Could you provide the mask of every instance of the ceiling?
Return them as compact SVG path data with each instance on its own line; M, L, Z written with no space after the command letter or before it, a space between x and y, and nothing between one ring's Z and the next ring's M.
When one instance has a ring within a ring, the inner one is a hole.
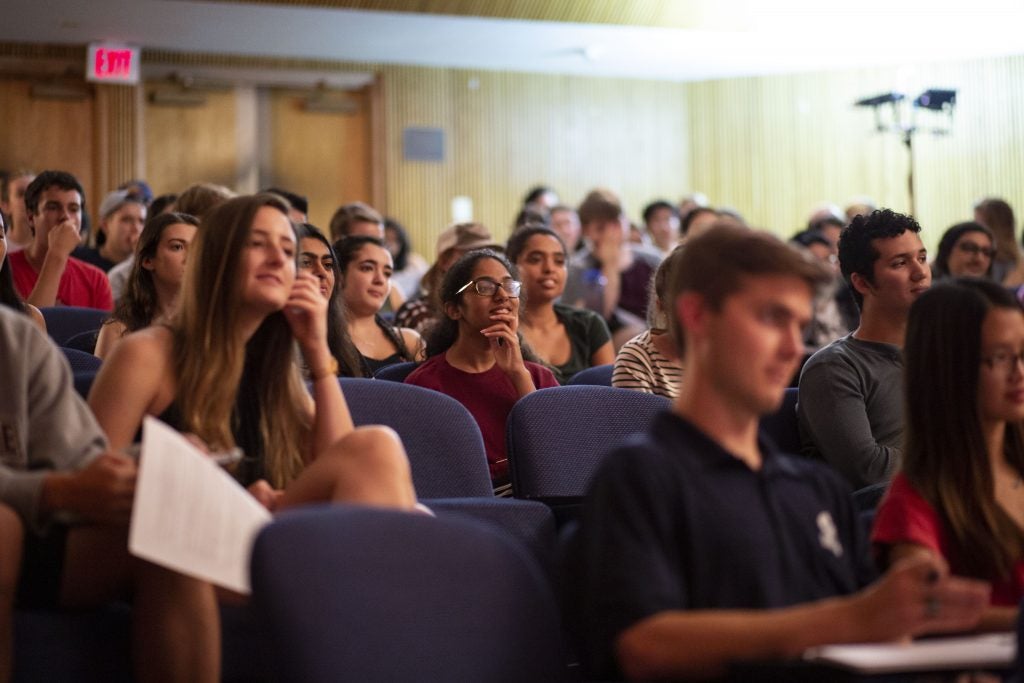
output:
M1024 4L1017 0L977 0L970 4L945 0L790 0L770 3L753 0L338 0L216 0L205 2L170 0L5 0L0 42L79 46L97 40L121 42L153 50L303 60L322 60L685 81L985 57L1024 53Z

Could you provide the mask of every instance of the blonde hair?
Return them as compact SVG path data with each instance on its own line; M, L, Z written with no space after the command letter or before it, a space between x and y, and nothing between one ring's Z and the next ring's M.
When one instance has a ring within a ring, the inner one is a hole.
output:
M173 328L174 362L177 379L176 401L183 419L183 425L217 450L239 445L245 449L247 458L255 458L255 467L274 487L283 487L301 471L305 463L301 446L308 442L311 426L308 414L302 408L308 399L294 357L295 351L290 329L281 311L268 315L248 342L243 342L238 316L242 288L240 263L256 213L263 207L272 207L287 216L288 205L276 195L263 194L233 198L215 208L206 216L190 250L179 315Z

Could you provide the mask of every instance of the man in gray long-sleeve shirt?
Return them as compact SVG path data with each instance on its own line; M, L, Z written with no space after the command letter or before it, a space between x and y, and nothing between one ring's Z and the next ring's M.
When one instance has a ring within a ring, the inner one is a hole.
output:
M10 663L10 626L15 584L19 606L80 608L99 605L121 596L126 588L134 594L134 658L139 681L162 677L167 680L215 681L219 670L219 627L214 590L207 584L127 555L128 525L135 487L136 465L130 457L106 451L106 440L88 407L74 391L67 361L27 316L0 305L0 465L0 656L0 680L4 680Z
M887 480L896 468L900 457L903 428L903 389L901 352L909 309L914 300L930 286L931 274L926 251L919 238L920 227L913 218L886 209L855 218L841 234L839 246L840 267L862 312L860 326L853 333L821 349L808 360L800 374L798 416L803 454L824 459L842 474L855 489Z

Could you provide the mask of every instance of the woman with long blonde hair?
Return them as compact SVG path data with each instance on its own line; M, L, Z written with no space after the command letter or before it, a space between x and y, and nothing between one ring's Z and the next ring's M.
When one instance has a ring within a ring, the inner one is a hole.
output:
M326 302L313 275L296 272L296 230L287 218L288 204L275 194L259 194L231 199L208 214L191 248L178 317L171 325L152 326L125 337L105 362L90 392L89 403L115 450L131 444L145 415L159 416L180 431L194 434L215 451L240 446L246 455L233 474L258 500L272 510L311 501L340 500L410 509L417 504L402 444L390 429L378 427L355 428L335 375L336 363L327 345ZM295 352L296 344L310 373L312 397L303 386Z

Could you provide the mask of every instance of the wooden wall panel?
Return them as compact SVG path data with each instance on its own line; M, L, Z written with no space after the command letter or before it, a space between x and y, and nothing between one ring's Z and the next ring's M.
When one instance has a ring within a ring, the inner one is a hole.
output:
M386 210L409 227L418 251L430 256L437 233L450 222L450 203L453 196L465 195L473 199L475 218L487 224L499 239L506 238L525 191L537 183L553 185L566 203L577 203L593 186L607 186L620 193L631 215L637 216L646 202L662 195L674 200L688 190L687 98L685 85L659 82L394 67L382 68L387 129ZM446 159L441 163L405 161L402 156L402 130L411 126L440 127L446 134Z
M147 100L144 107L145 129L145 176L156 194L172 192L179 193L192 183L203 181L234 187L238 173L238 146L236 100L234 92L206 92L206 103L198 107L169 106L152 104ZM147 95L158 86L146 84Z
M28 169L36 170L51 169L65 170L74 174L85 187L87 208L96 208L102 192L94 180L93 97L77 101L38 99L30 96L30 80L0 80L0 168L7 170Z
M697 83L687 86L690 110L690 175L694 188L707 192L713 203L735 206L753 223L787 236L801 225L817 202L830 201L844 205L853 195L871 195L880 205L908 211L906 180L909 158L898 134L875 132L872 111L852 106L856 100L895 89L914 97L927 88L954 88L960 91L951 135L937 137L925 131L914 137L917 215L925 230L925 243L934 248L942 232L954 222L971 218L973 202L985 195L1003 196L1021 213L1024 206L1024 56L967 62L925 65L909 69L872 69ZM948 125L947 119L924 111L917 116L918 125L929 128Z
M94 165L97 188L103 194L112 191L125 182L142 177L145 168L142 162L141 129L142 115L141 88L137 86L115 85L97 85L96 89L94 124L94 138L96 145Z
M327 232L331 216L340 205L354 201L372 203L371 184L369 97L367 91L348 94L348 98L357 108L353 113L325 113L304 111L302 101L309 91L274 90L270 94L270 132L272 153L271 176L266 183L302 193L308 197L310 204L309 221Z

